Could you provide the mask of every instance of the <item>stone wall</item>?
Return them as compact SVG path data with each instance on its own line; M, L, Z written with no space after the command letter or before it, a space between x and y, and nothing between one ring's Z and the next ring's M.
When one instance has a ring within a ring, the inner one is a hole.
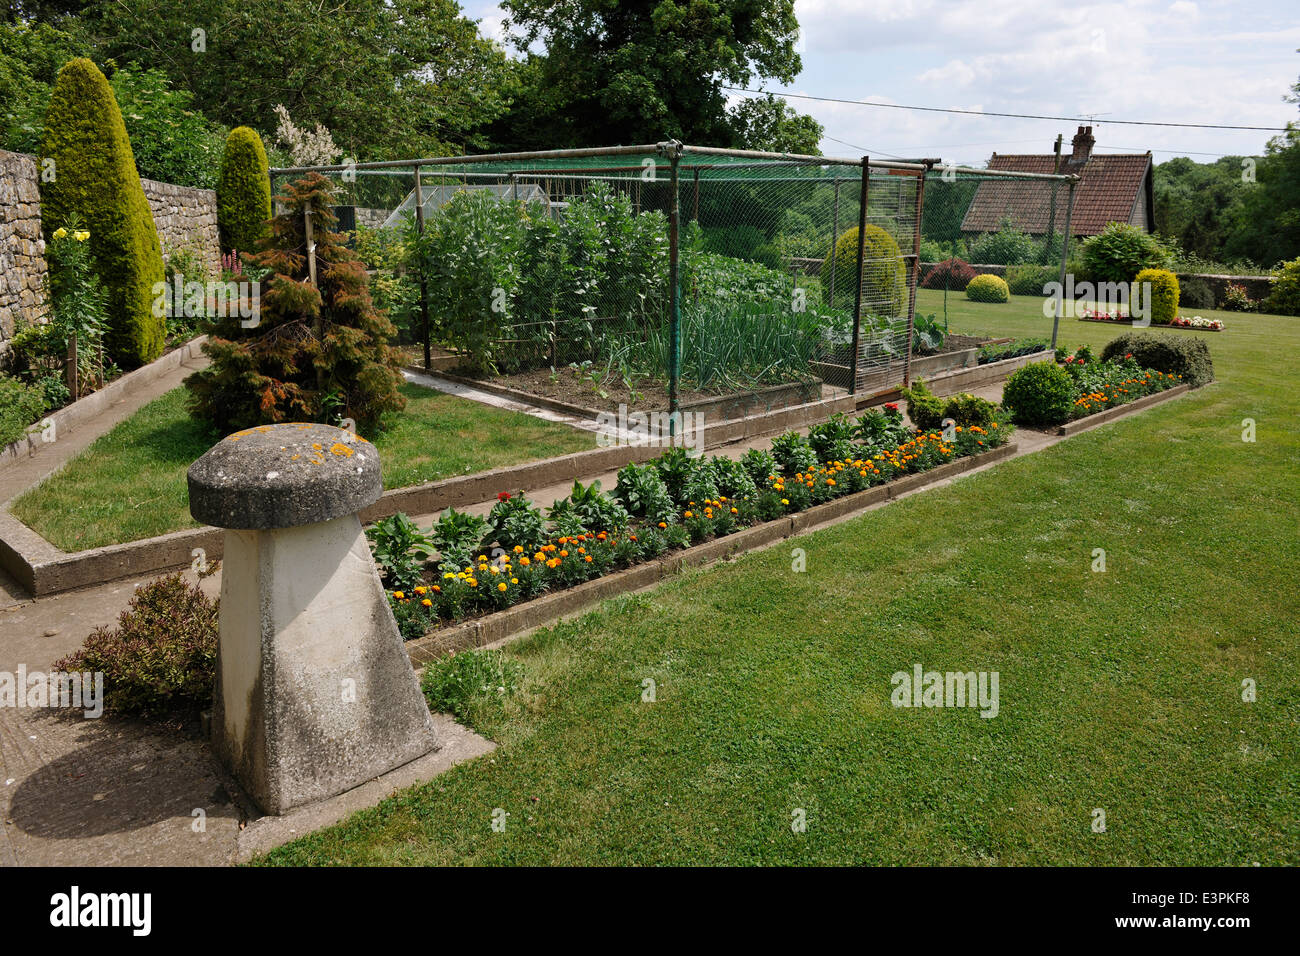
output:
M44 314L45 248L41 230L38 171L34 156L0 150L0 362L18 321L35 322ZM216 198L214 191L172 185L141 178L142 187L151 208L164 256L186 246L199 252L211 270L218 270L220 262Z
M0 150L0 353L6 351L17 320L35 321L43 310L43 286L46 269L41 228L37 168L34 157Z
M221 256L218 231L216 193L211 190L183 187L142 178L141 183L153 215L164 257L184 247L189 247L200 253L211 271L219 270Z

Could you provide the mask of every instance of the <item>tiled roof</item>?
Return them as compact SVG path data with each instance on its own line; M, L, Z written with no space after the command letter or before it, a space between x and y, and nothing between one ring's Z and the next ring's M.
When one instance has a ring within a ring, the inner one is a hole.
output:
M1073 235L1096 235L1111 221L1128 222L1151 165L1151 154L1094 154L1082 165L1070 163L1067 156L1062 158L1061 173L1080 175L1071 222ZM1010 218L1019 230L1035 234L1044 234L1048 227L1052 195L1051 182L995 179L982 181L963 220L962 230L968 232L995 232L1004 218ZM1051 154L994 154L989 164L991 169L1051 174L1055 157ZM1054 229L1063 230L1069 189L1060 186L1056 191L1057 208Z

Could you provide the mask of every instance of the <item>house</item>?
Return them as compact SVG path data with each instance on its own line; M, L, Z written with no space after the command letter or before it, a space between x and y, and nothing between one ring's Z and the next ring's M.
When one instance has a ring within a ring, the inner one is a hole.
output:
M1080 126L1072 141L1072 153L1060 158L1058 170L1056 154L992 154L988 169L1050 174L1054 172L1078 175L1070 231L1075 238L1099 234L1109 221L1130 223L1151 233L1154 223L1153 198L1153 163L1151 153L1113 154L1093 154L1094 139L1091 126ZM1063 229L1069 190L1043 181L1004 179L981 180L962 222L962 231L967 234L997 231L1005 219L1022 231L1040 236Z

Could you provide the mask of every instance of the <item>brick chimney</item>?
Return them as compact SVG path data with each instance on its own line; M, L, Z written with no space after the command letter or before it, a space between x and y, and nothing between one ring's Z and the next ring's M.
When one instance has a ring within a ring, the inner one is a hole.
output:
M1072 152L1069 162L1073 164L1082 165L1090 159L1092 149L1095 143L1091 126L1080 126L1072 141Z

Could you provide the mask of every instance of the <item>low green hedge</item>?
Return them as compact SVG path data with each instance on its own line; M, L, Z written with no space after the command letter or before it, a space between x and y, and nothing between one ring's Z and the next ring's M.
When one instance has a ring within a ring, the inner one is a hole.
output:
M18 380L7 376L0 376L0 448L19 440L26 434L28 429L41 415L45 409L44 392L40 387L29 386Z
M1130 332L1119 336L1107 344L1100 355L1103 362L1131 355L1138 365L1170 374L1179 374L1185 383L1193 387L1199 387L1214 380L1213 362L1204 338L1178 335Z
M1026 365L1011 376L1004 386L1002 404L1012 415L1017 424L1032 426L1058 425L1068 421L1075 395L1074 381L1068 373L1053 362L1040 362Z

